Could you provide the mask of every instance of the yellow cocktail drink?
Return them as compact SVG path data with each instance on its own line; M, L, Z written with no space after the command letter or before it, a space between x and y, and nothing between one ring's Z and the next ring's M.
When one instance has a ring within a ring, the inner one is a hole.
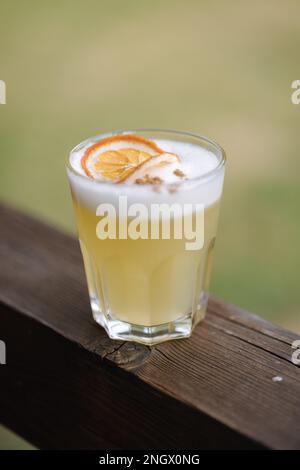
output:
M172 133L152 132L150 141L148 132L143 132L141 137L135 132L136 139L130 137L133 133L114 136L90 139L72 151L68 167L68 171L92 309L95 320L105 328L111 337L153 344L164 340L188 336L197 322L204 317L216 234L224 171L224 154L217 145L201 138Z

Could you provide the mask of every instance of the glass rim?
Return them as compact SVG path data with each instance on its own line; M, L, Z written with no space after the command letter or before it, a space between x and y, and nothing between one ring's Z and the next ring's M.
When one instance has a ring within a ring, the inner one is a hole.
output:
M94 184L115 186L116 182L98 180L90 178L76 170L70 163L70 156L81 147L91 142L91 144L105 138L120 134L124 135L138 133L165 133L171 136L174 135L193 138L212 147L214 150L214 154L218 159L218 164L212 169L198 176L176 183L162 183L162 186L170 187L170 186L187 184L191 182L205 182L214 178L225 165L227 158L224 150L216 141L199 134L187 131L180 131L173 129L151 128L137 128L133 129L121 129L96 135L88 138L82 141L71 150L66 158L66 167L77 176L89 181ZM142 188L142 185L136 185L134 186Z

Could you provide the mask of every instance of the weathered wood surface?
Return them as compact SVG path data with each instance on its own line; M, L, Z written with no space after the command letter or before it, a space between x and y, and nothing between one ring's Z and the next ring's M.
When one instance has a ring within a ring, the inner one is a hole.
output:
M0 205L0 338L7 343L7 364L0 367L0 420L41 448L261 448L300 448L300 369L291 362L291 343L298 336L237 308L214 299L210 299L208 316L196 329L191 338L162 344L151 348L129 343L111 341L92 319L78 243L75 239L21 213ZM275 376L283 377L281 381L272 381Z

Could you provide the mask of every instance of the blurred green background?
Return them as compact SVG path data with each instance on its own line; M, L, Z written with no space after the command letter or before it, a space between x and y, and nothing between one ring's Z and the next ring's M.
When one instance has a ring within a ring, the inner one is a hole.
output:
M0 107L0 198L64 229L74 231L72 207L64 167L64 158L70 149L86 137L118 128L159 127L193 131L215 139L225 148L228 158L225 188L211 291L216 295L300 333L298 270L300 259L299 179L300 107L291 103L291 82L300 78L299 54L300 48L300 1L223 1L131 0L25 1L1 1L0 56L0 78L7 84L7 104ZM3 431L0 435L0 448L23 446L12 436Z

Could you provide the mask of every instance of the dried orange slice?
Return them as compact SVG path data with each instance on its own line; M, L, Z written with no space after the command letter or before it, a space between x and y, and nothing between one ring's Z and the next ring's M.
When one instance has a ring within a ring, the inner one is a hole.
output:
M86 150L81 160L82 167L87 175L92 178L100 180L105 180L115 182L119 182L124 180L141 164L155 156L164 152L153 142L140 136L126 134L108 137L94 144Z
M164 181L174 180L174 173L178 169L178 165L180 161L179 157L175 154L171 153L162 153L142 162L128 175L120 181L128 183L146 184L150 183L155 185Z

